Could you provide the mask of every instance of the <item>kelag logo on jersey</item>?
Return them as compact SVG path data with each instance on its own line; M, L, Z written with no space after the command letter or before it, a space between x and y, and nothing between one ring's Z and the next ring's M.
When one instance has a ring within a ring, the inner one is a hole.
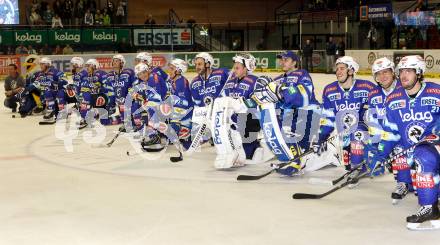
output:
M429 123L433 121L433 118L430 112L429 111L423 112L419 112L413 113L415 112L411 109L409 113L403 113L403 115L401 111L399 111L399 114L402 120L402 122L421 121Z
M348 101L344 101L346 102L343 104L336 105L336 109L337 111L350 110L359 110L360 108L360 103L348 103Z
M283 153L275 135L273 131L273 126L272 122L265 122L263 125L263 131L266 136L266 139L267 143L270 147L273 153L277 155L282 155Z
M404 100L396 100L398 101L394 101L390 103L388 107L392 110L396 110L405 108L406 106L406 101Z
M339 93L331 93L333 94L329 94L328 97L329 101L331 101L340 100L341 98L341 94Z

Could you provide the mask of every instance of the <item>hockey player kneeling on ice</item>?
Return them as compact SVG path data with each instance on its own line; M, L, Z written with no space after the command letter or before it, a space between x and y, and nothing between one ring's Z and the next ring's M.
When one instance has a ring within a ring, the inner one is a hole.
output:
M254 90L257 78L256 76L251 74L256 69L256 62L254 57L248 53L240 53L233 57L234 66L233 67L234 76L227 81L219 97L214 102L211 126L213 134L213 140L217 153L214 166L221 169L242 166L245 164L254 164L264 162L272 158L273 154L265 147L261 147L256 134L261 130L257 116L256 107L248 109L243 101L249 100Z
M321 160L303 158L292 161L304 152L310 149L310 143L314 132L317 132L319 127L319 104L315 98L313 82L307 71L296 68L300 58L292 51L286 51L278 56L280 64L285 73L277 77L275 81L267 77L261 77L257 80L257 84L252 98L256 103L260 105L261 114L260 119L266 143L271 150L280 162L291 162L282 168L277 170L279 173L290 176L302 173L301 169L313 171L329 164L339 164L337 158L333 155L337 153L330 147L331 150L319 157Z
M135 73L138 79L133 83L133 87L129 91L131 98L133 102L131 106L132 116L132 121L136 130L142 133L143 139L142 137L141 145L144 150L153 152L162 150L164 147L161 141L158 131L164 123L157 120L156 109L165 98L167 91L165 82L157 73L152 73L150 67L144 63L140 63L135 66Z
M212 108L212 103L219 95L230 75L232 75L227 68L214 68L214 59L212 55L206 52L202 52L195 55L194 62L195 68L197 75L191 82L190 86L192 99L194 103L193 124L193 132L202 132L203 126L205 124L205 130L204 135L193 134L197 139L193 138L194 144L192 145L199 143L200 141L205 142L209 139L208 125L207 120L210 121Z
M191 132L192 124L191 119L193 115L193 110L194 104L192 100L189 82L183 74L188 70L188 64L184 60L175 58L169 64L169 70L171 90L171 98L166 100L171 104L165 103L160 106L162 115L171 114L170 123L184 149L187 150L190 146L192 142L191 139ZM168 112L166 107L173 110Z
M374 80L379 84L369 93L369 104L367 113L370 138L369 139L365 149L365 153L370 158L376 153L384 125L385 113L385 102L387 98L396 88L401 87L401 83L397 79L394 71L395 67L393 62L387 58L383 57L375 60L372 66L372 72ZM396 189L392 192L391 197L393 201L393 204L397 204L408 191L405 181L406 176L405 171L410 168L407 162L407 156L403 155L392 162L392 167L397 184ZM396 146L393 151L393 155L399 153L404 150L402 146ZM380 166L375 171L374 175L379 175L384 173L384 167Z
M318 144L326 141L335 128L340 137L343 151L343 163L347 171L354 169L365 162L365 147L368 137L368 129L364 121L364 115L368 108L368 96L375 86L369 81L354 78L359 68L358 64L351 56L345 56L336 60L336 75L337 81L331 83L324 88L323 97L323 107L322 111L323 117L320 123L320 128ZM352 188L358 185L357 176L366 171L365 165L352 172L348 178L352 180L348 188Z
M430 82L424 81L424 75L426 68L426 64L422 57L417 55L407 56L402 58L396 68L396 72L399 76L400 80L402 86L395 89L387 98L385 104L385 112L386 118L384 119L382 133L377 152L369 160L368 164L370 169L384 161L389 154L398 146L407 149L416 144L421 140L423 135L431 132L435 124L440 118L440 85ZM411 152L407 154L407 161L400 164L397 177L398 185L396 189L392 194L392 198L394 204L405 197L408 192L414 191L412 181L415 176L414 167L413 155Z
M126 61L123 55L117 54L112 57L112 66L113 70L108 73L107 76L108 83L111 84L114 90L116 107L118 108L119 114L110 115L113 124L119 124L120 122L124 122L125 110L125 99L128 93L128 90L136 79L135 74L133 70L129 68L124 68ZM126 113L130 113L129 111Z
M93 108L102 108L107 111L107 115L99 115L101 124L106 125L112 124L108 116L113 114L116 110L115 105L115 98L113 88L107 79L107 73L99 69L99 62L95 59L90 59L86 61L85 66L87 70L87 77L83 77L80 87L80 109L81 121L79 127L81 129L87 127L88 125L86 118L92 119L91 112Z
M44 98L44 102L46 105L46 111L44 114L43 119L48 122L54 122L56 118L58 111L58 107L56 97L60 90L62 90L68 83L63 72L59 70L52 66L52 62L50 58L46 57L42 57L39 61L41 72L36 79L37 86L42 93Z
M420 142L416 146L414 150L413 157L416 167L416 171L414 180L418 195L418 201L420 208L416 214L407 217L407 228L411 230L419 230L440 229L440 213L438 205L439 195L439 184L440 178L439 174L440 170L440 140L438 132L436 134L427 136Z
M66 85L58 92L57 97L57 102L59 111L63 110L67 104L73 103L77 106L79 106L79 102L80 89L81 81L88 76L87 72L84 68L83 70L84 62L83 58L79 57L73 57L70 62L73 82Z

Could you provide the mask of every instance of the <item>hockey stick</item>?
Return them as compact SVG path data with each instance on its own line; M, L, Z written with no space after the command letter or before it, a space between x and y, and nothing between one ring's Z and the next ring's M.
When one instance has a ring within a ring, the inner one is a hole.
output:
M335 187L324 193L320 194L296 193L291 197L294 199L320 199L344 187L352 183L354 183L358 180L362 178L367 176L370 172L366 171L365 172L356 177L352 179L347 179L347 181L338 186ZM358 165L350 171L350 173L361 168L365 165L365 161L364 163ZM346 175L341 176L345 178ZM340 178L336 179L339 180L338 183ZM345 173L348 174L349 172Z
M309 149L309 150L291 160L290 161L277 164L277 167L273 168L269 171L261 175L241 175L237 176L237 180L239 181L244 180L244 181L251 180L258 180L269 175L278 169L283 167L308 155L315 152L314 151L313 149ZM324 146L324 145L333 140L338 136L336 135L329 137L326 141L322 143L320 147Z
M320 199L346 186L350 184L355 182L355 181L368 176L372 178L375 171L379 166L387 166L395 160L400 157L407 154L414 149L416 145L414 145L410 147L401 152L390 157L386 160L383 162L375 165L371 171L366 171L355 178L353 179L349 179L341 185L337 186L330 190L324 193L320 194L295 193L292 197L294 199ZM334 181L338 181L336 183L340 181L344 178L350 173L348 172ZM349 172L352 172L357 169L358 169L365 164L360 164L357 166L352 170Z

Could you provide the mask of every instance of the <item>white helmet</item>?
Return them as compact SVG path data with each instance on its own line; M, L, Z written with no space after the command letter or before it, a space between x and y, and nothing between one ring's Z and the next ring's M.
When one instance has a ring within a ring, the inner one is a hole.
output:
M136 55L136 59L138 59L143 62L144 61L146 61L148 65L152 66L152 59L153 61L151 54L147 52L141 52Z
M86 65L91 65L95 66L95 69L98 69L100 66L99 62L95 59L88 59L85 64Z
M52 60L48 57L42 57L39 62L39 64L48 64L50 67L52 64Z
M135 75L137 76L142 72L147 71L149 70L149 66L143 63L140 63L136 65L134 71L135 71Z
M196 60L198 58L202 58L204 60L205 64L208 63L209 63L211 67L214 63L214 59L213 56L206 52L203 52L199 53L195 56L194 60Z
M82 67L84 65L84 61L82 57L73 57L70 62L73 65L77 65L78 67Z
M383 70L390 69L394 72L394 64L392 61L385 57L381 57L383 58L376 59L373 64L372 67L372 74L374 75L378 72Z
M406 56L401 59L397 67L397 73L399 73L400 69L408 68L415 69L417 75L422 74L424 74L426 70L426 64L424 60L421 56L417 55L409 55L411 56Z
M124 65L126 62L126 61L123 55L119 54L117 54L112 57L112 61L116 59L120 60L120 61L122 64L123 67Z
M335 65L337 65L341 63L347 65L348 68L353 70L354 73L357 73L359 69L359 64L350 56L345 56L338 58L335 63Z
M177 58L174 59L169 63L174 66L175 66L178 71L183 74L184 73L187 71L188 67L188 66L187 62L181 59Z
M249 72L253 72L256 68L256 60L254 56L249 53L238 53L233 57L233 61L236 63L240 63L244 65Z

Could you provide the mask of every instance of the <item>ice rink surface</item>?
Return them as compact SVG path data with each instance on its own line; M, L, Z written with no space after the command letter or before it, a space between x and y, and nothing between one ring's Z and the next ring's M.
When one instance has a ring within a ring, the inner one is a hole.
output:
M268 164L240 168L227 171L218 171L213 168L215 150L209 146L178 163L170 163L169 156L176 156L176 151L172 145L160 159L149 160L139 156L126 156L126 150L132 148L125 137L120 137L111 148L95 148L83 141L83 130L73 142L73 153L66 152L62 141L56 138L54 126L38 126L41 116L32 116L24 119L11 117L11 111L1 106L0 113L1 133L0 162L0 244L33 244L77 245L100 244L104 245L125 244L287 244L438 244L440 231L412 232L406 229L405 217L418 209L416 197L411 195L397 206L391 205L390 194L395 185L391 174L373 179L362 179L359 187L353 190L343 189L320 200L292 200L292 194L296 192L321 193L331 189L329 185L309 183L312 177L330 181L344 173L341 168L328 168L296 178L284 178L275 173L259 181L247 182L236 182L237 174L260 174L270 170ZM335 75L312 74L317 96L321 97L323 87L335 79ZM112 137L117 126L107 127L106 143ZM1 102L4 98L4 84L0 82Z

